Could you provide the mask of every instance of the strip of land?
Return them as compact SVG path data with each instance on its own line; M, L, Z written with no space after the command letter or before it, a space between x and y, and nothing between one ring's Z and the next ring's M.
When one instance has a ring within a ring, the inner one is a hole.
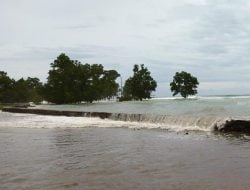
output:
M4 112L21 113L37 114L41 115L45 115L62 116L79 117L98 117L102 119L109 118L112 114L113 113L103 112L91 112L73 111L66 111L54 110L36 109L23 108L9 107L5 107L1 109Z

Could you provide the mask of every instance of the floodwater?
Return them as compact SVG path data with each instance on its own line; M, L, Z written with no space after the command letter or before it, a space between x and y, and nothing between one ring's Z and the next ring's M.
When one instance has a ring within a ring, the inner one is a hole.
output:
M213 130L213 125L225 122L228 117L244 117L249 120L250 110L250 96L238 97L232 96L228 97L205 97L192 100L170 99L159 99L140 102L114 102L110 103L102 102L91 104L69 105L42 105L35 108L46 109L84 111L96 111L113 112L111 118L104 120L97 118L54 116L46 116L27 114L0 113L0 189L7 190L19 189L24 190L40 189L45 190L69 189L92 190L127 190L131 189L144 190L178 190L182 189L203 190L246 190L250 189L250 135L244 134L216 134ZM133 116L125 113L142 113L147 114L139 123Z
M115 189L123 190L134 189L142 190L161 189L173 190L176 189L209 189L213 190L220 189L239 189L237 190L249 189L250 185L250 137L245 135L236 136L234 135L223 135L192 132L188 134L183 133L169 132L162 130L137 130L121 128L69 128L65 127L61 128L34 128L0 127L0 189L21 189L25 190L34 189L41 189L45 190L56 189L82 189L86 190Z
M189 99L175 98L162 98L154 99L143 101L107 102L96 102L92 104L88 104L84 103L83 104L63 105L42 105L35 107L42 109L64 110L75 111L103 112L120 113L129 113L152 114L178 116L182 115L189 116L224 116L228 117L231 116L235 117L242 116L250 116L250 96L211 96L209 97L194 97Z

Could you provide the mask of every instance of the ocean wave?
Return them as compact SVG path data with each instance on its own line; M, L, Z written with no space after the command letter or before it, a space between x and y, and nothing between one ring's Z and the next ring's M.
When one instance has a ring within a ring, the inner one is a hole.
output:
M56 128L82 128L89 127L112 128L119 128L142 129L160 129L179 132L182 131L211 131L211 129L205 126L191 125L191 123L184 123L184 121L173 119L169 120L169 123L161 121L160 120L156 122L156 118L153 119L152 117L139 121L133 117L128 117L124 115L121 117L117 117L113 115L109 118L103 119L95 117L79 117L57 116L50 116L27 114L5 113L0 114L5 117L5 121L0 121L0 127L8 127L31 128L47 128L51 129Z
M232 99L250 99L250 96L248 95L227 95L229 96L225 95L226 96L221 95L223 96L190 96L186 99L195 100L215 100ZM152 100L181 100L185 98L181 97L177 96L179 97L164 97L152 98Z
M178 97L160 97L152 98L152 100L183 100L186 98L180 97L176 96ZM199 98L196 96L190 96L185 99L195 100Z
M216 100L231 99L250 99L250 96L242 95L235 96L231 95L233 96L197 96L197 99L201 99L202 101L202 99L207 100Z
M232 131L245 132L250 132L250 118L233 118L227 117L205 116L172 116L164 115L142 114L111 113L101 112L81 112L59 111L51 110L17 109L12 109L13 112L21 112L23 111L28 114L3 113L3 111L0 115L1 120L0 127L21 127L44 128L86 127L103 127L108 128L123 127L127 128L140 129L144 128L149 129L163 129L171 131L215 131L228 132ZM37 115L29 114L30 113L43 114L41 115Z

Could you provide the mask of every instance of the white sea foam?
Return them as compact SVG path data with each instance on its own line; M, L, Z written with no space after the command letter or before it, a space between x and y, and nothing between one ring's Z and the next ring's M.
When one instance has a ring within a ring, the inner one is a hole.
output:
M187 130L198 131L210 131L217 130L221 131L230 130L237 130L249 131L250 125L250 119L247 117L236 118L236 116L231 117L219 116L216 114L212 115L210 114L204 115L204 113L217 113L222 112L226 113L227 110L223 107L216 107L205 107L205 109L199 110L203 113L202 115L196 114L197 111L193 113L189 110L189 114L179 115L165 115L149 113L144 114L120 113L109 113L87 112L83 112L79 115L86 116L84 117L53 116L36 115L30 114L17 114L4 112L0 112L0 127L17 127L40 128L69 128L100 127L111 128L109 127L117 128L121 127L137 129L147 128L148 129L156 129L154 128L164 129L172 131L183 131ZM101 119L97 117L105 118L107 119Z
M238 95L240 96L190 96L186 99L192 99L190 100L194 99L194 100L198 99L203 100L201 99L208 100L216 100L231 99L250 99L250 96L246 95L241 95L243 96ZM182 97L176 96L178 97L164 97L152 98L152 100L176 100L185 99Z
M152 100L180 100L185 98L181 97L177 97L179 96L175 97L164 97L152 98ZM190 96L186 99L196 99L199 97L195 96Z
M149 129L163 129L171 131L183 131L187 130L196 131L212 131L215 125L219 125L224 122L220 118L214 117L182 117L178 116L174 117L168 116L142 115L138 116L139 115L127 114L114 114L108 119L102 119L94 117L78 117L56 116L47 116L28 114L17 114L0 112L0 127L14 127L37 128L74 128L95 127L114 128L118 128L125 127L123 128L142 129L144 128Z

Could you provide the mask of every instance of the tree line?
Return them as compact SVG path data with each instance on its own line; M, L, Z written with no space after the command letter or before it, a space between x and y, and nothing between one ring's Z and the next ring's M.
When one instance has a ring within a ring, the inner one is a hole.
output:
M22 78L16 81L8 76L6 72L0 70L0 103L7 103L30 102L40 103L43 100L57 104L64 104L86 102L92 103L94 101L116 97L121 101L128 100L137 100L150 99L157 86L157 82L153 78L148 68L143 65L134 65L133 71L133 75L126 80L124 87L118 85L117 79L121 76L116 70L105 70L102 64L83 64L76 60L72 60L66 55L62 53L57 58L51 65L48 75L47 82L43 84L38 78L33 78L29 77L26 79ZM191 95L197 94L197 88L199 84L197 78L186 72L182 71L176 73L170 86L174 96L179 94L185 98ZM120 97L117 96L120 91Z
M43 98L42 98L41 94L42 90L42 84L39 80L38 78L33 78L29 77L26 79L22 78L16 81L8 76L6 72L0 71L0 102L3 103L8 103L29 102L37 102L35 103L41 102Z
M76 60L72 60L64 54L60 54L57 58L51 65L51 70L49 70L49 74L47 82L44 86L43 91L43 98L49 102L59 104L72 103L76 103L84 101L90 103L94 101L108 98L109 99L117 95L117 93L119 86L116 80L120 75L116 70L105 70L101 64L82 64Z

